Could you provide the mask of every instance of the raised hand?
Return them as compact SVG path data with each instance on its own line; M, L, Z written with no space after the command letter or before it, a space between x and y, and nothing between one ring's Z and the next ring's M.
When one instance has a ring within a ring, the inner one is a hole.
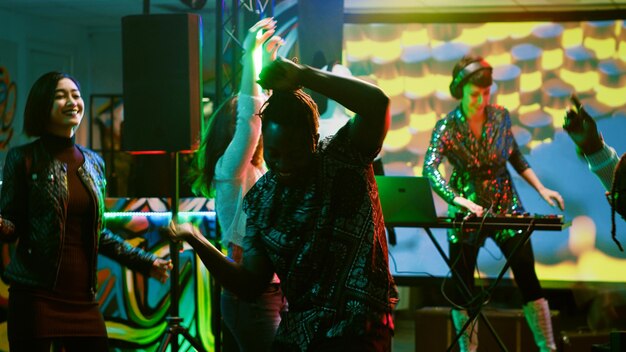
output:
M281 36L275 35L265 42L264 46L265 48L263 62L272 62L277 58L278 50L281 46L285 44L285 43Z
M269 39L270 39L275 32L276 28L276 21L272 17L268 17L261 20L254 24L248 31L243 43L243 48L247 54L251 54L257 47L259 47Z
M294 90L300 88L300 73L304 70L303 66L282 57L277 57L272 63L265 67L263 69L260 74L258 83L265 89L286 90Z
M173 241L186 241L193 237L203 237L199 230L196 227L189 223L176 224L173 220L167 227L161 227L159 231L161 235L167 237Z
M563 128L568 134L572 140L583 154L587 155L592 154L600 150L604 144L601 136L597 129L597 126L595 121L585 110L576 96L573 94L571 100L574 106L573 108L567 110L564 121Z

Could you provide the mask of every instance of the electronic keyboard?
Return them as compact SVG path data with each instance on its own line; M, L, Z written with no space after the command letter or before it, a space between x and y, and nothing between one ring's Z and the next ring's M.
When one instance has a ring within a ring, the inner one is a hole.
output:
M405 223L401 227L456 228L476 228L496 230L510 229L519 230L532 230L561 231L569 225L565 223L562 215L519 214L491 214L484 217L470 216L465 216L450 217L439 217L434 221L425 222ZM387 224L387 226L399 226L392 224Z

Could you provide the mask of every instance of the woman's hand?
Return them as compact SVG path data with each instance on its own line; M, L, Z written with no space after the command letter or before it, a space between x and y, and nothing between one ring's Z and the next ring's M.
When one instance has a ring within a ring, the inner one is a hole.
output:
M150 276L158 280L163 283L167 280L169 276L169 271L173 269L172 260L166 260L161 258L157 258L153 263L150 272Z
M484 210L485 209L481 206L463 197L458 196L454 198L454 203L465 208L479 217L483 216Z
M265 48L263 62L272 62L277 59L278 50L281 46L285 44L284 40L279 36L271 36L271 38L265 42L264 47Z
M201 232L194 226L189 223L178 224L172 221L167 227L163 227L160 229L160 233L165 236L172 241L187 241L191 238L199 236L202 236Z
M553 190L547 188L543 188L537 191L539 192L539 193L542 197L550 206L554 207L558 205L558 206L563 212L564 208L564 201L561 195L557 192Z
M262 45L272 37L276 30L276 21L272 17L268 17L259 21L250 28L243 43L243 48L246 54L252 54L254 50Z

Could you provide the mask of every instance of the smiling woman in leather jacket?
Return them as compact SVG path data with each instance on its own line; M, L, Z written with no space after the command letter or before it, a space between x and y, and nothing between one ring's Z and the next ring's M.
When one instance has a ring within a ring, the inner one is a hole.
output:
M58 72L49 72L40 77L31 88L24 113L24 131L26 135L39 138L33 142L9 150L5 163L2 192L0 198L0 241L18 241L10 262L3 275L10 282L8 321L8 332L11 351L49 351L52 344L68 351L108 351L106 327L96 299L96 277L98 252L108 256L131 268L145 273L163 282L169 275L171 262L135 247L104 228L103 221L105 188L104 163L98 154L75 143L75 131L84 115L84 102L80 94L79 83L71 76Z

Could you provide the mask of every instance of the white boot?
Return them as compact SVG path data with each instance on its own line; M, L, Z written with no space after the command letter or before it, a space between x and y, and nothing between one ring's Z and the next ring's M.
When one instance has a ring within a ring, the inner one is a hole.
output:
M548 302L545 298L541 298L523 305L523 311L528 324L533 334L535 342L538 347L540 352L551 352L556 351L556 346L553 333L551 317Z
M476 352L478 347L478 322L476 318L472 323L469 324L458 341L459 347L460 352ZM469 319L468 311L464 310L460 310L452 309L451 312L453 324L455 328L455 332L458 334L465 324Z

